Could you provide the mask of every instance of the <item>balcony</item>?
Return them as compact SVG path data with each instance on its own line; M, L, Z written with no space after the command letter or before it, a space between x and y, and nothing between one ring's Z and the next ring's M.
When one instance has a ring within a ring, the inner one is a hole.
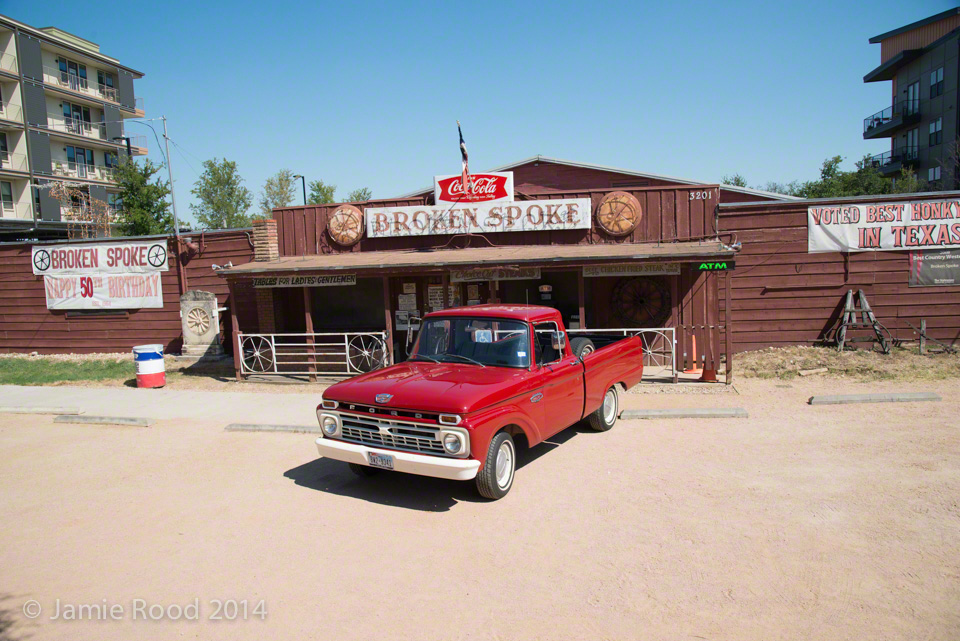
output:
M864 126L863 139L872 139L893 136L898 129L904 126L916 123L920 120L919 98L914 98L901 101L863 120Z
M61 220L65 222L75 222L90 223L95 222L91 213L92 208L85 204L83 205L61 206ZM118 222L120 210L107 206L106 213L109 223L113 224Z
M0 54L0 71L6 72L12 74L18 74L18 69L17 60L15 56L11 54L7 54Z
M106 125L99 123L89 122L76 118L67 118L60 114L48 113L46 128L55 131L81 136L98 140L107 140L106 131Z
M870 157L870 165L878 169L882 175L887 177L899 174L902 168L907 167L914 167L918 159L918 148L905 149L890 151Z
M12 121L23 124L22 114L22 110L20 106L7 103L0 103L0 120Z
M52 66L43 66L44 83L79 94L91 97L98 100L103 100L120 105L118 90L114 87L110 87L67 72ZM90 70L95 74L95 70Z
M28 173L27 159L25 154L14 153L6 151L0 151L0 172L19 172Z
M85 163L54 161L53 174L57 176L85 180L104 182L116 182L115 169L103 166L89 165Z

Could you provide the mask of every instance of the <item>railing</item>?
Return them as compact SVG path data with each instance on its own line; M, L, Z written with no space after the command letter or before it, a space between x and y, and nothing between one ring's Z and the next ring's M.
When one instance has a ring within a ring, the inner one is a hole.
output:
M869 160L870 165L878 169L882 169L888 165L899 162L909 162L916 161L918 157L918 148L911 148L906 150L901 149L894 151L890 151L873 156Z
M906 99L894 104L891 106L864 119L864 133L867 133L873 129L885 125L898 117L919 114L919 98Z
M73 134L100 140L106 140L106 127L104 123L89 122L76 118L66 118L59 114L48 114L46 129Z
M610 334L616 336L627 336L640 335L642 343L644 356L644 377L666 376L677 377L676 342L676 332L674 328L666 327L664 328L625 328L603 329L569 329L567 333L571 335L584 334Z
M142 134L137 134L131 135L125 134L124 137L129 137L131 146L135 148L140 148L145 150L147 147L147 137ZM122 139L119 139L110 141L125 146L126 141Z
M119 98L117 89L99 83L62 70L58 67L43 66L44 83L56 86L78 93L87 95L119 104ZM92 72L95 78L96 70L92 69L87 72Z
M7 103L0 103L0 119L2 119L22 123L22 110L20 106Z
M0 206L0 216L4 219L8 219L31 220L33 216L29 205L20 203L2 203Z
M18 68L16 56L4 53L5 54L0 54L0 69L14 73L18 73Z
M67 222L82 222L86 223L93 222L89 207L84 205L77 206L61 207L61 220ZM107 211L109 222L113 223L117 221L119 216L119 212L112 208L108 208Z
M0 171L15 171L26 172L28 171L26 155L5 151L0 151Z
M116 180L115 169L103 166L91 165L85 163L73 162L74 163L57 161L54 165L53 172L56 175L91 180L111 182Z
M305 375L312 374L342 376L352 376L384 367L388 364L387 337L386 332L329 332L325 333L239 334L241 375Z

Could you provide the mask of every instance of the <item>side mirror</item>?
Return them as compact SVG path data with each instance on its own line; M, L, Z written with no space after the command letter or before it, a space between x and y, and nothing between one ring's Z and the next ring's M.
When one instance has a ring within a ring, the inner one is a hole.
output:
M565 336L563 331L557 331L552 334L552 346L554 350L560 351L564 344L564 340Z
M413 341L413 328L414 324L419 324L422 318L416 317L411 315L408 319L407 331L406 338L406 344L408 348Z

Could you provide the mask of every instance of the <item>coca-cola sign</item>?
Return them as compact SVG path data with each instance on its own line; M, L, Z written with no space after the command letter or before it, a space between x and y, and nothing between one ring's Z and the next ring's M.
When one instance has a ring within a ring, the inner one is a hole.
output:
M512 171L501 173L470 174L471 188L465 192L461 175L435 176L435 203L462 203L507 201L513 199L513 192L514 184Z

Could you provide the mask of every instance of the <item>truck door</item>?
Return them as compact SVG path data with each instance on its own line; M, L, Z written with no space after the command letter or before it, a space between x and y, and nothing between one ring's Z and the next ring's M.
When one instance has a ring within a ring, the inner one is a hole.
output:
M564 338L558 349L554 347L556 334L560 329L554 321L534 325L534 338L536 363L539 368L542 387L544 411L543 437L546 438L579 421L582 416L584 393L584 382L583 367L570 350L568 341Z

